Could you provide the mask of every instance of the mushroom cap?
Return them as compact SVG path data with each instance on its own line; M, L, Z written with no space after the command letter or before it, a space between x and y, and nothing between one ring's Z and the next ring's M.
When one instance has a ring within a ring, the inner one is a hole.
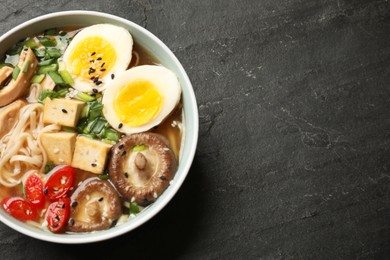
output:
M146 205L156 200L169 185L176 171L177 167L175 156L166 138L159 134L146 132L136 134L128 135L122 138L116 145L112 147L112 156L109 162L109 175L110 179L122 196L129 201L134 201L140 205Z
M68 225L68 230L75 232L88 232L107 229L111 227L114 222L120 217L122 212L121 201L118 194L112 185L107 181L101 180L96 177L85 180L75 191L71 197L71 204L70 219Z

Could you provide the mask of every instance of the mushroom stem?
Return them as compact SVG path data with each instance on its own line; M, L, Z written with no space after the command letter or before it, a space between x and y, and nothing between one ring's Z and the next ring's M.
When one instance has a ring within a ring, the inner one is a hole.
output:
M145 168L147 161L146 157L141 153L140 152L138 153L137 154L135 158L135 165L139 170L143 170Z

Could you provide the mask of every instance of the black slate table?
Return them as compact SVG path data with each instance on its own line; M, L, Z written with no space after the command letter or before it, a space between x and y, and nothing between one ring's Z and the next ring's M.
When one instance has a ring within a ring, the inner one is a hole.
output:
M387 0L358 0L316 1L290 0L146 1L100 1L40 0L30 1L0 0L0 34L31 18L51 12L76 9L102 11L123 17L145 27L165 42L177 56L189 74L197 96L200 118L199 141L196 156L187 179L173 200L154 218L136 230L108 241L82 245L65 245L43 242L20 234L0 223L0 259L76 259L86 256L90 259L160 259L385 259L390 257L390 5Z

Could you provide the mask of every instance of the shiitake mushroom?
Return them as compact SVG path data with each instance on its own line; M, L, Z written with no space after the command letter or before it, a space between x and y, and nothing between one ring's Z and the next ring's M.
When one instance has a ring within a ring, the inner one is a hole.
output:
M117 144L112 147L112 157L109 163L109 178L123 197L128 200L144 206L149 204L157 199L168 186L176 171L177 167L175 156L166 138L159 134L147 132L124 136Z
M71 197L71 203L70 218L68 224L68 230L75 232L88 232L107 229L111 227L113 223L115 223L122 213L121 202L119 195L113 186L107 181L95 177L85 180L75 191Z

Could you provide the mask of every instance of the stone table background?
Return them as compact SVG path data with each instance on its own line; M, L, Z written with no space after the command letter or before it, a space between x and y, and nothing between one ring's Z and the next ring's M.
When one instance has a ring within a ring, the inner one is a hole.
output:
M156 217L134 231L108 241L82 245L59 245L36 240L18 233L0 223L0 259L75 259L87 256L91 259L118 259L122 256L131 259L322 259L390 258L390 252L390 56L390 3L386 0L312 0L225 0L141 1L0 0L0 34L31 18L51 12L76 9L102 11L126 18L148 29L166 43L177 56L188 73L197 96L200 116L200 134L196 156L188 177L176 196Z

